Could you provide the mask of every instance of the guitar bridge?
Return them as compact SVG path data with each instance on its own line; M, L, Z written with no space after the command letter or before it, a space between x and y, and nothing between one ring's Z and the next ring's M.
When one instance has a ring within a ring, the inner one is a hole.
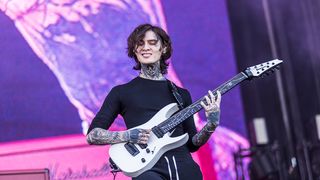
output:
M124 145L124 146L127 150L132 156L135 156L141 152L138 150L138 149L133 143L129 142Z

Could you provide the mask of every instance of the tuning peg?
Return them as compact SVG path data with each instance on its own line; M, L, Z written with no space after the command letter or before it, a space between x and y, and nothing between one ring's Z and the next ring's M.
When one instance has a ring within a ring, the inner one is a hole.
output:
M278 66L274 67L278 70L280 69L280 66Z

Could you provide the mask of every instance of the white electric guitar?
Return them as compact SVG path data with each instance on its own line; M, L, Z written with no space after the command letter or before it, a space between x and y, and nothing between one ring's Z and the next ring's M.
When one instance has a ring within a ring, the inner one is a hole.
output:
M162 155L166 152L170 150L181 146L187 142L189 137L187 133L177 137L170 137L170 130L174 129L178 125L191 116L202 109L200 102L204 100L204 97L178 112L179 109L177 103L171 103L164 107L157 113L146 123L131 129L139 128L144 129L152 129L148 143L145 145L130 143L121 143L112 145L109 150L109 154L112 160L125 175L132 177L137 177L142 173L152 168ZM219 90L223 94L224 94L243 81L249 79L256 77L260 77L264 74L268 74L268 72L273 71L282 63L282 60L275 59L275 60L270 61L254 66L248 68L220 86L213 91L213 95Z

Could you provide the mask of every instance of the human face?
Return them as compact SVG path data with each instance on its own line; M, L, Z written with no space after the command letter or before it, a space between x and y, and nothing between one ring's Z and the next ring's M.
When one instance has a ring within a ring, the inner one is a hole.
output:
M163 50L161 42L153 31L150 30L146 32L144 38L140 41L138 43L136 49L135 54L139 62L143 64L151 64L155 63L159 61L161 56L163 52Z

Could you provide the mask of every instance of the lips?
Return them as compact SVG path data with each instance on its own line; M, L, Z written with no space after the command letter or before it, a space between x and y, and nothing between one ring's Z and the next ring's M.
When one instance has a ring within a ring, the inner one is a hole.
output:
M153 54L151 53L142 53L142 55L141 53L142 57L147 58L151 56Z

